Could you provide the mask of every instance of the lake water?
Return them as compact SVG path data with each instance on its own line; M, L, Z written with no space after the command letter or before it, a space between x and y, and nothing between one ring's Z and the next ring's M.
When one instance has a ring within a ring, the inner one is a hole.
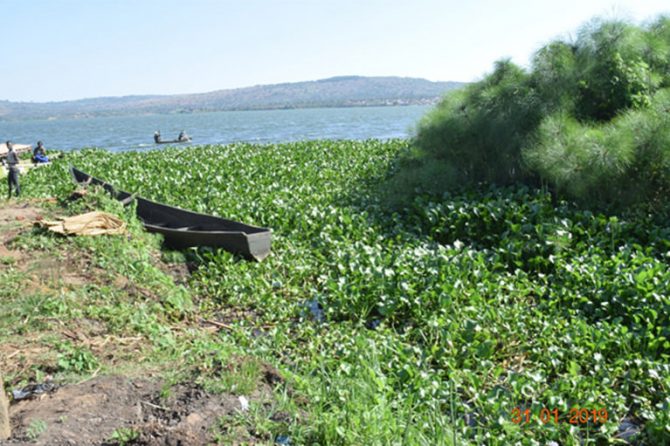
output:
M402 138L410 136L421 117L429 110L429 106L389 106L384 107L328 108L251 111L238 111L199 113L45 120L0 121L0 140L33 145L39 140L44 141L46 148L67 150L88 147L102 147L113 151L132 150L148 150L163 146L156 146L153 142L153 133L159 129L164 140L174 140L182 129L193 138L192 145L213 144L226 144L236 142L268 143L320 139L379 139Z

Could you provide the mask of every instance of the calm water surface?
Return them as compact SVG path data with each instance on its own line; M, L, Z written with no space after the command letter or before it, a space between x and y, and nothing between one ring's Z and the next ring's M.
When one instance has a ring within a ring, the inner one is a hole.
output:
M86 147L102 147L113 151L132 150L148 150L160 147L153 144L153 132L159 129L164 140L175 139L182 128L193 138L192 145L244 142L269 143L319 139L378 139L401 138L410 136L419 120L428 110L429 106L390 106L385 107L333 108L254 111L240 111L182 114L20 121L16 122L0 122L0 140L10 139L15 142L35 145L37 140L43 140L47 149L76 149Z

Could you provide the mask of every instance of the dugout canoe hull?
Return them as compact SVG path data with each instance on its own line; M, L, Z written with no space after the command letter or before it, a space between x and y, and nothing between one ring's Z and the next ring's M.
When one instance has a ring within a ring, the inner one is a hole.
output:
M31 145L25 144L21 144L13 143L14 151L18 154L31 151L32 147ZM2 142L4 143L0 143L0 157L6 157L8 153L8 149L6 143Z
M179 140L180 139L161 141L155 141L155 144L178 144L191 142L191 138L187 138L189 139Z
M162 234L167 245L177 249L181 249L197 246L206 246L223 249L250 259L261 261L269 255L271 249L272 233L270 229L250 225L214 216L194 212L156 202L139 197L135 197L130 193L116 189L109 184L71 166L70 172L75 183L82 185L92 184L102 186L118 200L126 202L134 199L137 203L136 214L148 231Z

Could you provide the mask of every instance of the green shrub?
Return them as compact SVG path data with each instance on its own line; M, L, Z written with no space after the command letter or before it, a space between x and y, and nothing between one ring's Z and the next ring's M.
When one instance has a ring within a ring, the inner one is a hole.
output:
M648 105L650 93L658 86L658 76L650 70L649 65L645 59L646 50L645 34L644 30L621 21L604 22L597 20L582 28L579 34L577 50L578 94L575 113L578 118L583 120L606 121L612 119L621 111L629 108Z
M397 176L403 184L431 185L433 190L484 182L504 185L517 182L533 185L549 183L558 191L587 205L623 208L642 202L654 205L669 190L668 149L670 126L668 120L670 69L670 18L662 17L650 25L641 28L622 21L595 20L582 27L575 42L555 40L539 50L533 58L531 70L527 72L508 61L497 62L492 74L462 90L448 94L420 123L414 142L416 150L407 152L412 160L400 164L402 171Z
M495 71L482 81L463 90L447 96L441 104L422 121L415 143L423 153L429 154L439 159L449 160L450 169L446 173L451 184L483 181L504 184L525 178L525 173L521 168L521 149L529 132L535 128L542 118L541 102L523 70L509 61L496 62Z
M640 110L629 110L604 124L583 124L565 113L555 114L545 119L539 127L532 141L524 151L525 160L529 168L554 185L562 192L587 204L611 206L617 208L630 206L641 202L657 204L670 189L670 117L667 112L670 102L670 90L664 89L656 93L647 108Z

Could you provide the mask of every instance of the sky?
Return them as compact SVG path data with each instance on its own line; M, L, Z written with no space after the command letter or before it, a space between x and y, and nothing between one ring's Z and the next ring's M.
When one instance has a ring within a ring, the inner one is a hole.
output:
M109 96L195 93L256 85L305 81L344 75L420 77L435 81L475 81L491 70L496 59L508 58L526 67L533 53L549 40L574 36L581 25L595 17L624 18L639 24L670 12L670 0L504 0L55 0L0 0L2 68L0 72L0 100L42 102Z

